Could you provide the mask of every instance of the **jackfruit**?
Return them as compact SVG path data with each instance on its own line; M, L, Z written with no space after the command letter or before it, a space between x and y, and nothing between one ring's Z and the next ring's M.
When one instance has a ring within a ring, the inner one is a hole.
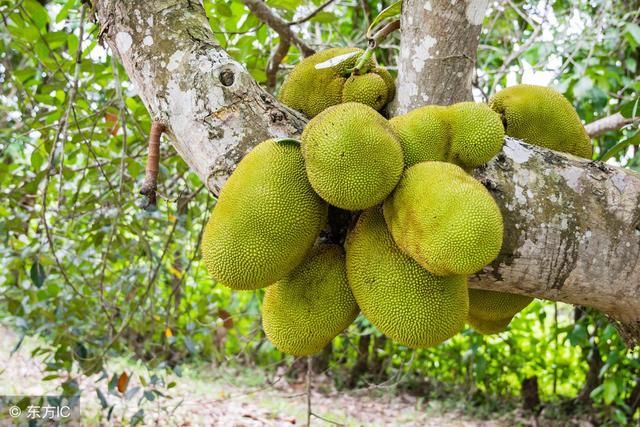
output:
M353 75L347 79L343 87L342 98L342 103L353 102L358 102L369 106L376 110L382 109L387 102L387 96L388 92L387 85L381 76L373 72L360 75Z
M279 93L279 100L289 107L300 111L310 118L315 116L327 108L342 102L343 87L350 74L349 70L354 67L363 51L357 48L331 48L309 56L296 65L286 78ZM316 69L316 65L324 63L335 57L337 64L326 68ZM366 63L366 68L375 68L375 62L373 58ZM353 53L357 53L342 61L338 58Z
M486 290L474 289L469 289L469 315L468 322L477 332L487 335L505 331L513 317L532 302L533 298L526 296Z
M369 72L373 73L378 74L384 81L387 87L387 102L391 102L395 95L395 79L385 67L377 66Z
M448 122L445 118L448 110L445 106L429 105L424 107L418 108L389 120L390 125L400 140L404 155L406 168L425 161L445 161L447 157L450 130Z
M303 132L301 139L307 174L312 187L324 200L337 207L348 210L356 210L365 209L379 203L386 198L396 185L401 175L404 166L402 149L398 140L386 120L372 108L360 103L345 103L328 108L309 122Z
M407 167L425 161L444 161L453 163L465 169L472 169L487 162L499 152L502 146L504 137L504 130L499 116L485 104L469 102L464 102L448 106L430 105L413 110L403 115L392 118L389 122L400 139L405 155L405 162Z
M446 160L468 170L475 168L488 162L501 150L504 139L504 128L499 115L490 109L486 104L470 102L462 102L448 107L448 116L451 132L450 146Z
M430 273L398 248L387 228L380 207L374 207L362 213L355 226L348 234L346 244L346 259L348 280L356 300L366 318L385 335L402 344L414 348L435 346L455 335L463 328L468 312L468 293L465 276L438 277Z
M530 144L536 145L590 159L592 155L592 145L590 139L575 110L569 101L561 94L550 88L546 87L522 84L504 89L492 97L489 101L490 107L502 116L507 135L520 139Z
M323 245L314 249L306 259L286 277L266 289L263 304L263 328L268 338L280 351L297 356L308 355L321 351L332 339L351 324L360 311L347 282L344 251L340 245Z
M384 203L384 216L394 240L402 250L433 274L440 275L467 275L475 273L496 258L502 245L503 233L503 224L500 210L486 188L456 165L440 162L422 162L407 169L392 195Z
M259 144L243 158L221 191L218 201L205 228L202 240L202 250L203 260L209 272L216 280L233 289L246 290L268 286L285 276L302 261L326 222L328 206L313 190L306 177L303 160L299 144L292 140L268 140Z

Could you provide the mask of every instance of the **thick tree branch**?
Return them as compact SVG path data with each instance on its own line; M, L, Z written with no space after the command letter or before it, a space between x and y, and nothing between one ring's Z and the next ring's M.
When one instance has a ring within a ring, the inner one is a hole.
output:
M508 139L502 153L475 174L494 194L504 214L506 231L503 251L498 260L475 278L471 285L594 307L636 329L632 334L640 338L640 173L565 156ZM95 6L107 43L120 58L152 116L165 122L173 145L212 192L217 193L241 157L259 142L269 137L298 136L306 122L300 115L282 106L255 84L244 68L230 58L213 40L204 12L197 2L182 0L129 1L101 0ZM454 96L448 95L449 85L422 84L422 73L437 70L425 63L420 70L401 64L400 71L411 69L416 78L412 95L403 101L402 108L411 109L435 99L442 103L453 102L470 90L470 74L460 81L468 84ZM412 32L404 32L402 42L412 52L423 40L411 41ZM472 22L478 27L482 17L468 10L472 2L461 2ZM412 14L419 20L419 13L405 7L403 15ZM440 61L439 76L451 69ZM426 3L416 2L415 7L424 10ZM434 11L439 2L431 2ZM400 61L414 60L403 56Z
M630 118L625 118L621 113L615 113L615 114L601 118L585 125L586 132L591 138L595 138L605 133L618 130L627 125L640 122L640 117Z

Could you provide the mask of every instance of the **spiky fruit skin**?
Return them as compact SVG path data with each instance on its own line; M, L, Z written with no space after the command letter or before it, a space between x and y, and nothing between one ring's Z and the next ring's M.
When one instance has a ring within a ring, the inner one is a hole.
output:
M389 195L399 180L404 166L402 149L399 142L386 120L380 114L370 107L359 103L345 103L328 108L309 122L303 132L301 139L307 174L312 187L324 200L337 207L348 210L358 210L365 209L381 202Z
M592 144L575 110L571 104L563 95L548 87L522 84L510 87L499 92L489 100L489 106L495 111L501 115L506 128L506 134L532 144L590 159L592 155Z
M309 355L319 352L336 336L350 325L360 312L347 281L344 250L339 245L323 245L314 249L304 261L286 277L266 289L263 304L263 328L270 341L282 352L298 356Z
M392 101L395 95L395 79L386 68L378 66L369 71L378 75L384 80L387 87L387 102Z
M529 305L534 299L527 296L477 289L469 289L469 314L468 323L477 331L486 335L505 331L513 317Z
M422 162L407 169L392 195L384 203L384 216L395 241L402 250L430 272L437 275L468 275L477 272L496 258L502 245L503 227L501 212L492 197L482 184L469 175L461 168L453 164L441 162Z
M346 81L343 87L342 98L342 103L353 102L358 102L369 106L376 110L382 109L387 102L388 90L387 85L381 76L375 73L367 73L362 75L354 75L349 77Z
M202 241L203 260L210 274L219 282L233 289L246 290L261 288L272 284L286 275L302 261L326 222L328 206L313 190L306 177L301 151L297 142L268 140L259 144L243 158L221 191L218 201L205 228Z
M488 162L501 150L504 139L504 128L500 116L483 103L464 102L452 105L448 109L448 116L450 128L450 146L446 160L469 170L477 167Z
M286 105L303 113L310 118L315 116L327 108L342 102L342 90L348 76L347 70L354 67L360 55L355 55L336 65L328 68L316 69L315 66L338 56L355 52L362 53L362 49L354 48L331 48L309 56L296 65L286 78L279 93L279 99ZM373 59L367 66L374 67Z
M463 102L449 106L442 106L430 105L413 110L403 115L392 118L390 122L394 130L399 137L405 154L405 164L409 166L425 161L443 161L450 162L469 170L479 166L487 162L499 152L503 144L504 136L504 129L499 116L485 104L469 102Z
M431 274L399 249L394 242L387 228L380 207L374 207L362 213L355 226L348 235L346 243L347 261L347 273L350 285L357 302L366 318L383 333L395 341L413 348L431 347L439 344L456 334L463 328L468 311L468 293L465 276L439 277Z
M403 115L393 117L389 122L394 131L398 135L404 154L404 160L407 167L426 161L444 161L447 157L449 136L450 132L448 123L445 119L447 107L431 105L413 110Z

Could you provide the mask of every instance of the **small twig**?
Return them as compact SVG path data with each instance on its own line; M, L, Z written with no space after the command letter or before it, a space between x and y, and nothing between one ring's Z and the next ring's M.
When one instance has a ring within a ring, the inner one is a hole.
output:
M143 206L146 209L156 207L156 200L157 180L159 169L159 155L160 137L166 128L164 124L159 121L154 120L151 126L148 142L148 153L145 171L145 178L140 193L146 197L146 201Z
M328 6L336 0L327 0L326 2L321 5L309 14L303 18L288 23L289 26L298 25L303 23L306 22L311 19Z
M387 36L400 28L400 20L394 20L383 27L374 34L369 40L369 47L373 48L377 47L380 42L386 39Z
M585 125L585 129L590 138L595 138L607 132L618 130L628 125L640 122L640 117L628 118L619 113L615 113L615 114L601 118Z

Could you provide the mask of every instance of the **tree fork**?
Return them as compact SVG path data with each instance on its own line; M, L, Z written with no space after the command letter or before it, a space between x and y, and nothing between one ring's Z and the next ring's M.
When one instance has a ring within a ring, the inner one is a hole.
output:
M600 163L581 160L507 138L502 153L474 174L494 193L505 219L505 239L500 257L472 280L470 286L527 295L597 308L623 325L621 331L631 345L640 337L640 174ZM299 137L306 121L302 115L282 105L257 85L248 72L216 43L201 4L187 0L119 1L99 0L94 4L103 37L114 53L118 55L151 115L166 124L173 146L213 193L217 194L239 160L257 143L272 137ZM446 104L469 99L475 51L468 46L461 50L451 51L420 70L402 65L412 57L400 55L398 91L418 94L397 98L395 112L406 111L428 103ZM450 41L452 47L460 46L461 40L476 42L487 1L429 2L436 16L455 21L428 29L431 38ZM416 19L410 24L407 15L420 16L427 12L424 2L406 1L403 7L402 45L421 46L426 31L415 32L424 22ZM455 79L466 86L450 94L447 84L422 84L423 74L429 72L432 79L451 83L452 69L447 61L455 61ZM409 86L405 69L416 74L416 87ZM441 12L452 7L458 8L445 17Z

